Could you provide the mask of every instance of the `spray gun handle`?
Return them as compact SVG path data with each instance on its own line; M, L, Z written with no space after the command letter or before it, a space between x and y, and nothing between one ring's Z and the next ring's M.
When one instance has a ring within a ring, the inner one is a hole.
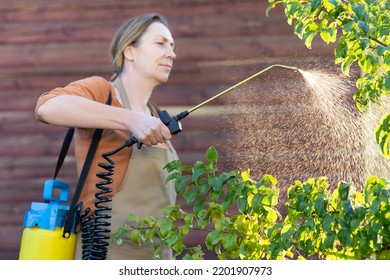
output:
M159 114L160 118L165 125L167 126L173 136L181 132L182 130L181 124L179 121L189 115L189 113L188 111L184 111L175 116L171 117L167 111L166 110L162 110Z
M170 131L172 135L176 135L182 131L181 123L179 121L189 115L189 111L184 111L175 116L171 117L167 111L166 110L162 110L159 114L159 116L162 122L167 126ZM125 142L124 146L130 147L131 146L135 144L137 144L137 148L139 149L141 148L143 143L138 140L138 139L134 136Z

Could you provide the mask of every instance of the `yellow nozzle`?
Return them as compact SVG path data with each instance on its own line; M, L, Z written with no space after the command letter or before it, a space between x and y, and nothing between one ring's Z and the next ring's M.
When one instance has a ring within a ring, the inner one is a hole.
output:
M293 70L294 72L298 72L299 70L300 69L296 67L283 65L279 64L274 64L276 65L273 65L267 68L269 69L270 68L277 67Z

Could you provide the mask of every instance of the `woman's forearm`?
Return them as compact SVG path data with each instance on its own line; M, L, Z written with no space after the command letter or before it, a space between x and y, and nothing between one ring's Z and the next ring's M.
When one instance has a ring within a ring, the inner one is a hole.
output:
M84 128L92 128L115 129L128 130L125 119L132 114L127 110L99 103L80 96L64 95L59 96L55 97L48 100L39 107L36 111L36 118L40 121L60 126Z
M48 100L39 107L36 111L36 118L43 122L61 126L83 128L91 128L114 129L130 131L139 140L148 146L163 142L171 137L169 130L158 118L142 114L134 111L107 105L87 99L83 97L70 95L61 95Z

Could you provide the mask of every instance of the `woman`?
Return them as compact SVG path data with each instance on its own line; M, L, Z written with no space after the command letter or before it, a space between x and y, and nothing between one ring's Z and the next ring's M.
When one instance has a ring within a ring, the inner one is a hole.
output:
M97 76L89 77L72 83L62 88L56 88L40 96L36 106L36 118L42 122L69 127L75 127L74 143L78 174L80 174L95 129L100 128L104 130L80 198L84 210L89 207L92 214L94 210L96 183L100 181L96 174L102 171L98 164L103 159L101 155L114 150L134 135L143 144L142 148L125 148L110 157L115 163L113 183L109 185L113 192L108 196L112 197L110 216L111 233L116 232L129 214L137 214L142 218L148 215L157 217L162 215L164 206L175 203L176 196L172 185L165 185L166 172L163 168L167 162L177 158L176 152L169 141L171 137L170 130L159 120L157 109L148 102L156 86L167 82L175 56L173 39L165 19L156 12L131 19L120 26L110 45L115 73L109 81ZM109 244L107 259L152 259L153 247L135 245L128 239L120 246ZM82 259L81 238L79 231L77 240L76 259ZM172 258L170 250L164 249L160 258ZM111 106L105 104L111 92L112 99Z

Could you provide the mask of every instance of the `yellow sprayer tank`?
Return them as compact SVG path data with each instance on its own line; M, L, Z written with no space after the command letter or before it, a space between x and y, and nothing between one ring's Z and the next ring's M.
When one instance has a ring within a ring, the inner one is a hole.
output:
M73 226L72 233L67 237L63 237L63 229L62 225L69 211L70 206L59 204L62 202L67 202L68 199L69 187L66 183L58 180L49 180L45 182L43 197L45 202L32 202L30 211L25 212L24 223L25 228L23 231L19 256L19 260L70 260L74 259L75 248L76 244L76 236ZM53 198L53 189L59 189L60 193L59 198Z

